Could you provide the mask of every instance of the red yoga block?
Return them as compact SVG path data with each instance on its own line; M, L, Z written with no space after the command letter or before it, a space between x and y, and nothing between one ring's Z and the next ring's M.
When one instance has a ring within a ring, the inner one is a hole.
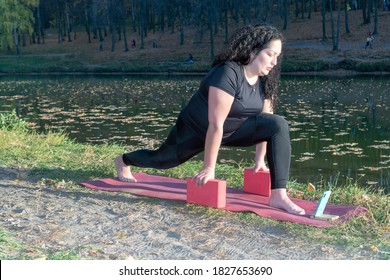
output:
M205 185L201 187L197 187L195 183L191 178L187 178L187 203L191 203L218 208L224 208L226 205L226 181L222 180L209 180Z
M269 171L265 171L259 170L261 171L255 172L250 169L245 169L244 172L244 192L255 194L267 197L270 197L271 191L271 184L270 175Z

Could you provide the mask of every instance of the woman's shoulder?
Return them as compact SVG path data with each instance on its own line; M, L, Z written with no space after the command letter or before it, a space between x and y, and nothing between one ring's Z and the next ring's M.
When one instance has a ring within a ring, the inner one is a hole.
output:
M224 67L230 68L234 70L235 71L240 71L242 67L241 66L241 65L236 62L232 61L228 61L221 64Z
M236 62L230 61L226 61L228 62L224 62L214 67L214 71L211 72L224 73L224 75L226 75L230 76L233 75L237 77L238 77L242 76L243 70L242 71L242 66L240 65Z

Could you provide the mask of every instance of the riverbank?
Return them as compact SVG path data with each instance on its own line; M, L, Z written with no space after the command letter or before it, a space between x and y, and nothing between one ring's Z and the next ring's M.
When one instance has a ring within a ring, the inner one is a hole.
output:
M138 74L199 75L204 75L210 68L210 61L200 59L191 64L175 60L155 60L151 61L139 59L126 62L126 58L121 56L112 56L99 58L85 54L64 53L60 56L55 57L49 54L38 54L24 55L19 57L15 56L7 55L0 56L0 75L21 75L44 74ZM330 76L335 75L339 76L364 75L389 75L390 71L390 50L372 51L368 54L359 50L354 52L346 51L335 52L326 50L318 51L314 49L295 49L291 51L287 48L283 59L282 68L282 74L287 75L307 75Z
M325 189L331 188L333 192L331 204L359 205L368 209L367 214L353 219L347 223L329 228L317 228L289 223L277 222L249 213L233 213L177 202L133 196L127 193L111 193L91 190L80 186L77 182L116 175L112 160L126 148L118 145L88 145L75 143L64 135L56 133L38 134L26 129L26 124L14 115L2 115L0 130L0 204L2 208L0 223L0 259L340 259L390 259L389 220L390 197L386 195L369 191L352 182L345 185L319 185L313 193L306 186L293 181L288 183L289 196L317 201ZM217 164L216 176L227 180L228 186L242 188L243 165ZM141 170L148 173L179 178L191 177L200 167L202 162L190 161L178 167L167 170Z

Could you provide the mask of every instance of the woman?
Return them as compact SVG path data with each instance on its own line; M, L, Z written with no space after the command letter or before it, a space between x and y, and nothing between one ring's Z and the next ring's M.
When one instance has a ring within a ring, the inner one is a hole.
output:
M288 125L284 118L273 114L280 74L278 63L281 54L283 37L281 33L272 26L264 25L244 26L235 33L221 53L215 57L211 70L202 81L198 90L191 99L188 104L181 112L175 124L167 138L160 148L156 150L140 150L125 154L116 158L115 163L119 180L124 181L136 181L130 170L130 165L141 167L168 168L176 166L188 160L199 152L204 151L204 166L193 178L199 188L209 180L214 178L218 152L221 145L228 146L256 146L254 171L263 170L268 170L265 161L265 155L270 169L271 179L271 194L269 205L294 214L302 215L306 212L290 200L286 192L286 186L290 165L291 150Z

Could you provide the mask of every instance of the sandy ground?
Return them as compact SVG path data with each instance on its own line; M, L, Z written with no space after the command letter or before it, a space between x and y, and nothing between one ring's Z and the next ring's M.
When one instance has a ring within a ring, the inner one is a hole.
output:
M115 193L96 191L85 188L77 188L55 187L51 185L39 184L26 173L21 173L16 169L0 168L0 227L11 233L16 240L23 242L26 249L22 255L29 258L45 259L47 252L57 252L63 250L72 250L78 258L105 259L129 259L164 260L173 259L200 260L259 259L278 260L297 259L301 260L314 259L372 259L376 256L364 248L347 248L324 244L308 244L304 237L291 235L282 224L272 225L264 223L249 223L242 220L235 214L227 212L220 215L210 215L202 211L196 211L184 203L139 197L124 193ZM16 252L9 252L9 256L22 257Z

